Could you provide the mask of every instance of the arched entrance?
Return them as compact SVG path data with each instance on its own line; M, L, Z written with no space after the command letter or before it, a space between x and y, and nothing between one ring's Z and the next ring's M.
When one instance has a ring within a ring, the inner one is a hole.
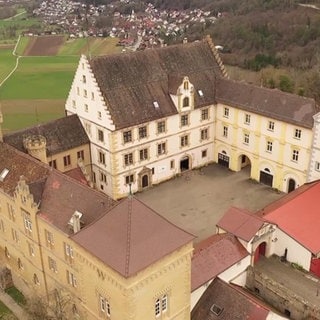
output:
M266 252L266 244L267 246L266 242L261 242L263 243L259 243L261 244L256 248L254 256L254 263L258 262L260 257L261 256L265 256Z
M238 171L243 171L246 175L250 177L251 175L251 162L248 156L247 156L243 154L238 157Z
M218 164L219 164L225 167L229 168L229 161L230 159L226 152L227 151L222 150L222 151L218 153Z
M152 169L146 167L142 167L144 168L138 173L138 190L141 191L151 186L152 184Z
M144 174L142 177L142 180L141 185L142 183L142 188L145 188L149 186L149 179L148 174Z
M264 169L260 171L260 175L259 182L269 186L272 187L273 185L273 176L268 168L264 168Z
M190 160L189 156L187 156L183 157L180 161L180 171L182 172L190 169Z
M288 181L288 193L293 192L291 191L295 190L296 186L296 181L294 179L290 178Z

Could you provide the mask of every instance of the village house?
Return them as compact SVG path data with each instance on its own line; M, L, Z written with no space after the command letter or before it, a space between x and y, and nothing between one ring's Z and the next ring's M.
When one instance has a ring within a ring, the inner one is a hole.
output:
M212 162L216 162L236 172L247 166L248 177L284 192L290 192L306 182L320 177L320 163L316 160L320 149L316 134L319 129L317 107L313 99L308 98L230 80L211 38L207 38L202 41L131 53L89 58L85 56L81 57L65 106L67 115L77 114L90 139L93 181L96 188L116 199L124 197L130 189L134 192L140 191L181 174L185 171L204 166Z

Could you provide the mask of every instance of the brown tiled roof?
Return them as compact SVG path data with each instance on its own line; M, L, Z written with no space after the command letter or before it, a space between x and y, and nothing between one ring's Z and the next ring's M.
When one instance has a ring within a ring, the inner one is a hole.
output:
M50 171L50 168L31 157L25 154L20 152L14 148L5 143L0 142L0 174L4 169L8 169L9 171L3 181L0 181L0 188L4 190L5 193L12 195L16 187L21 176L24 176L25 180L28 185L33 185L37 184L39 188L31 188L30 191L36 191L37 195L41 194L41 183L48 175Z
M74 233L71 227L68 223L75 211L82 213L81 222L84 225L88 225L98 218L104 213L108 211L116 202L103 193L96 191L77 181L63 174L56 170L52 170L46 181L42 195L42 197L39 216L47 221L63 232L69 234Z
M230 233L243 240L248 241L253 237L254 237L257 232L263 225L265 221L257 215L253 215L253 214L246 210L233 207L228 209L228 210L219 221L216 226Z
M204 240L195 247L194 254L192 260L191 285L191 290L193 291L210 280L214 278L247 256L248 256L248 252L234 236L230 234L216 234Z
M267 319L270 310L259 302L259 301L241 289L227 283L216 277L209 286L204 293L192 311L191 316L191 320L212 320L216 319L223 320L262 320ZM214 314L211 309L214 304L221 309L221 313L218 315Z
M221 103L255 113L277 120L308 128L313 128L313 116L320 110L318 110L314 99L303 97L296 95L283 92L276 89L270 89L256 86L223 78L217 79L216 92L216 100Z
M123 200L108 212L89 226L72 236L73 240L120 274L125 277L129 277L135 274L186 244L192 241L194 237L190 234L177 227L165 219L134 197L130 197Z
M78 167L76 168L75 168L66 172L64 172L64 174L86 185L89 186L88 182L85 177L83 173L79 167Z
M176 94L178 87L182 82L184 76L188 76L196 91L196 107L200 107L214 102L215 78L223 75L212 50L212 42L207 39L202 41L180 45L129 53L96 57L89 61L92 70L105 100L112 119L117 129L128 127L142 123L176 114L177 111L168 93ZM198 96L197 89L202 89L203 97ZM153 101L158 101L159 108L154 108Z
M85 131L77 115L70 115L72 116L65 117L36 126L25 129L12 133L6 134L4 137L4 141L22 152L26 152L26 151L23 145L23 139L28 136L35 135L41 135L46 138L47 146L47 156L55 155L59 153L85 144L89 144L89 140Z

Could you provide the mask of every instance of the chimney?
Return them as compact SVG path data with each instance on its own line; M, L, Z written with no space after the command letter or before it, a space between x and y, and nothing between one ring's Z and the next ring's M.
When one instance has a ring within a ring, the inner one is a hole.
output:
M183 44L189 43L188 42L188 41L187 37L184 37L183 40Z
M81 228L80 220L82 216L82 213L81 213L77 211L75 211L71 218L69 223L72 225L73 231L75 233L79 232Z

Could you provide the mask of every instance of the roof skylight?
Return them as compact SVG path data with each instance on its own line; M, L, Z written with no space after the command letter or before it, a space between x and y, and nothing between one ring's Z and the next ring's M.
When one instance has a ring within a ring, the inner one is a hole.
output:
M0 182L3 182L9 172L9 169L5 168L4 168L1 173L0 176Z

